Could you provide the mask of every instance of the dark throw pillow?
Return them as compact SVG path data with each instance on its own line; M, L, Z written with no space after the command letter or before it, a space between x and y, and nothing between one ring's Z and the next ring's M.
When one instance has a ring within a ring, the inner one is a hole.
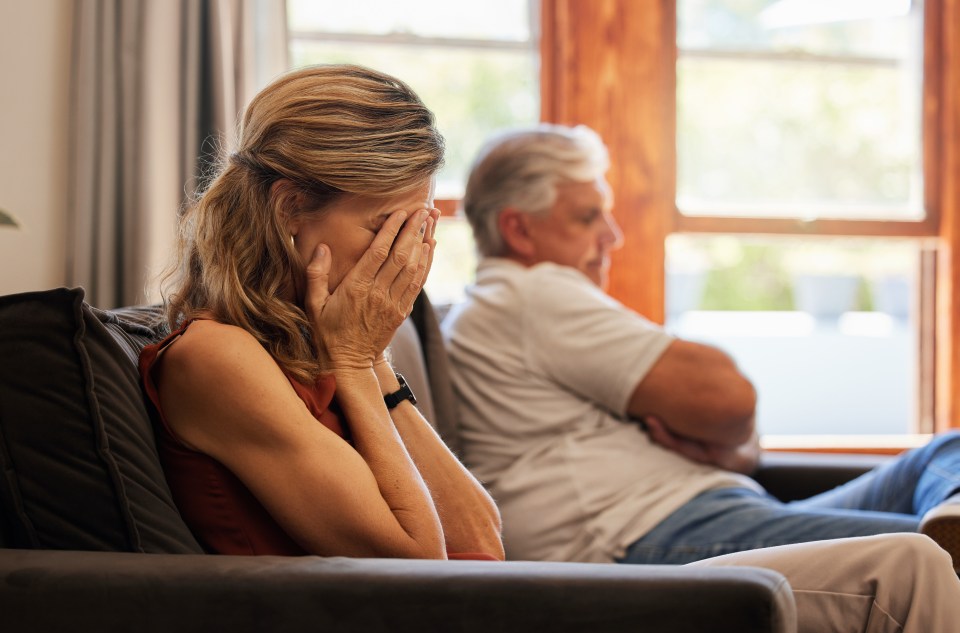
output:
M3 543L5 547L169 553L203 553L201 548L183 522L168 490L156 450L152 428L140 389L135 362L140 349L163 334L145 325L124 320L123 311L105 312L86 305L82 289L60 289L0 297L0 503Z

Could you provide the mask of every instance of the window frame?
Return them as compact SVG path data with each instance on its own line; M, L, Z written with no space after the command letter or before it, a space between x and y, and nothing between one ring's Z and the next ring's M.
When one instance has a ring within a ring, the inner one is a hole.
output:
M937 181L940 175L935 158L940 155L940 138L936 133L938 118L936 109L927 105L938 101L941 85L937 80L942 63L940 55L940 30L926 25L937 25L942 7L938 0L925 0L924 5L924 43L922 99L922 170L924 185L923 197L924 217L918 220L867 220L820 218L809 220L798 218L749 218L726 216L687 215L675 206L673 219L675 232L694 233L707 233L868 237L897 237L918 238L938 236L940 231L939 206L936 199ZM676 14L676 0L670 0ZM681 53L675 47L675 55L678 60Z
M616 202L615 213L630 247L613 255L610 294L655 321L664 322L665 240L672 233L719 233L913 238L936 245L936 252L926 251L921 260L920 379L922 384L920 422L924 430L939 431L960 426L960 258L952 255L960 252L960 89L960 0L925 0L922 126L925 218L915 221L894 221L819 219L811 221L789 219L686 216L676 207L676 0L656 0L640 3L629 0L541 0L541 120L558 123L591 125L608 141L612 162L609 178ZM903 448L912 445L914 438L904 435ZM823 449L822 441L810 442L813 450ZM870 441L864 440L862 450L871 451ZM844 449L855 448L844 441Z

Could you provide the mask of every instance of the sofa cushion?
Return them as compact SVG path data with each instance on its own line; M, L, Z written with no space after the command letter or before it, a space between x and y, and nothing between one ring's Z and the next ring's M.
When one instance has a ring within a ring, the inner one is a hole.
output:
M119 317L123 312L101 312L86 305L82 289L60 289L0 297L0 507L5 547L183 553L202 553L173 503L156 452L151 424L142 397L135 363L140 348L163 334Z

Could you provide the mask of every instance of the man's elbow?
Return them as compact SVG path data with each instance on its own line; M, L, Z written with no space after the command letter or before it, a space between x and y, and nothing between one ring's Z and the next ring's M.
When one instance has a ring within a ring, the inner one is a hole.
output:
M746 377L739 375L737 380L729 382L724 392L721 412L718 418L724 420L726 428L725 443L735 446L742 444L750 440L755 430L755 417L757 401L757 392L753 385Z

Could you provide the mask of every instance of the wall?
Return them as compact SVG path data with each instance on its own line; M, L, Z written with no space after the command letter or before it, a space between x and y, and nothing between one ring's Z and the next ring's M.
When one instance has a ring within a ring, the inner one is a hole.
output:
M67 176L67 139L72 3L61 0L0 1L0 84L3 93L0 108L0 207L16 216L22 224L20 231L0 227L0 295L59 286L65 283L64 235Z

